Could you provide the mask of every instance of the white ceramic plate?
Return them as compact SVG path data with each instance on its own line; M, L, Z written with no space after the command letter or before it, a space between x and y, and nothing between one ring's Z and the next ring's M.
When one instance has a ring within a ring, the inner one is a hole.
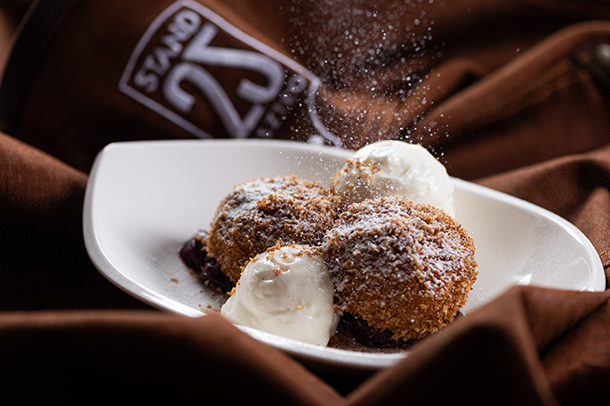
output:
M195 140L114 143L108 146L98 155L91 172L84 205L84 238L89 255L101 273L120 288L155 307L194 317L202 316L207 308L220 308L224 298L203 288L182 263L178 255L179 248L198 228L207 228L219 202L236 184L256 177L293 173L304 179L328 181L342 165L349 152L332 148L286 141L232 141ZM479 277L464 309L466 314L494 298L514 284L527 284L575 290L602 291L605 287L604 271L596 251L581 232L565 220L539 207L507 195L454 178L456 217L475 240ZM391 365L405 356L398 354L371 354L320 347L245 328L252 336L285 351L306 362L337 368L372 370Z

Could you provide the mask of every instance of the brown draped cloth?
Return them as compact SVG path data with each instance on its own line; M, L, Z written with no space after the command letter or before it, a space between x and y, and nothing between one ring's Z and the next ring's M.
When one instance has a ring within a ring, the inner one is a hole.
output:
M155 310L122 292L100 275L87 256L81 230L83 197L92 160L102 147L112 141L165 138L193 138L117 92L117 82L131 51L147 26L172 1L40 1L35 6L58 5L52 21L38 22L27 1L3 0L0 24L2 64L14 56L16 63L7 65L3 86L11 89L0 96L3 131L0 138L0 398L16 402L31 400L112 401L194 401L204 404L356 405L430 404L559 405L606 404L610 401L610 293L557 290L530 286L518 286L414 347L409 356L396 365L368 376L308 367L285 354L247 336L215 314L195 319ZM321 80L322 120L343 139L343 147L356 148L376 139L397 138L423 144L446 164L449 174L531 201L569 220L591 240L607 270L610 258L610 7L606 1L547 0L517 1L465 0L291 0L210 0L201 2L237 27L299 63ZM37 29L52 31L52 35L38 35L41 47L29 54L15 38Z

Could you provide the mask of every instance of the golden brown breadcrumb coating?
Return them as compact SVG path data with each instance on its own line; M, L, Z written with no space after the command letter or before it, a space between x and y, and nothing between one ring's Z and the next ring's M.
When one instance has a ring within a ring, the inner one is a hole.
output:
M348 312L365 320L372 327L380 331L387 329L394 333L393 339L417 339L437 331L453 320L459 310L465 303L477 276L474 243L458 222L441 210L430 205L414 204L404 197L382 197L353 204L339 217L334 228L327 233L321 248L336 290L335 300L340 312Z
M263 177L235 186L232 192L221 201L207 236L206 242L208 253L218 261L222 270L235 284L239 279L243 266L253 257L280 242L290 244L318 245L322 240L327 230L331 228L337 215L331 196L320 183L299 179L293 176Z

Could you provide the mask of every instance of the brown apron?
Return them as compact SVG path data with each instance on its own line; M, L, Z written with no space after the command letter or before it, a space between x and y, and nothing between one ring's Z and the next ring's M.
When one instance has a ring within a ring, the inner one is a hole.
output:
M4 72L0 86L0 262L0 379L8 399L36 396L31 387L38 387L51 398L63 395L130 399L223 401L232 404L270 403L314 405L467 402L478 404L579 404L607 402L610 379L610 311L607 292L591 293L528 287L516 288L415 347L408 359L371 377L309 369L279 351L249 338L215 315L196 320L154 311L111 285L97 272L86 254L81 233L82 203L88 172L97 153L110 142L132 140L217 138L288 139L354 149L378 139L400 139L423 144L447 166L449 174L506 192L553 211L579 227L592 242L605 265L610 259L610 6L604 1L503 1L225 0L186 1L46 0L32 2L15 0L0 3L5 30L0 34Z

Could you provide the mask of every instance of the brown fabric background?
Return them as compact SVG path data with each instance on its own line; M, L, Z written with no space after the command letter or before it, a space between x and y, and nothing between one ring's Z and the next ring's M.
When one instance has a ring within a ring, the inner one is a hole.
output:
M413 403L560 405L607 404L610 381L610 294L565 291L519 286L416 346L410 356L397 365L368 377L312 368L246 336L216 315L193 319L157 311L128 296L101 277L87 257L81 235L82 202L91 160L103 145L114 140L187 137L123 101L105 86L117 78L112 59L124 57L120 46L91 60L81 52L95 53L96 38L109 34L114 8L92 0L78 5L59 31L34 79L18 126L0 137L0 388L4 399L15 401L50 399L67 400L196 401L206 404L383 405ZM273 1L233 0L204 2L238 26L299 61L323 80L328 124L353 148L375 139L400 137L425 144L446 163L450 174L520 197L557 213L578 226L594 244L606 269L610 260L610 137L609 88L605 87L599 64L584 63L597 44L610 42L610 7L603 1L494 1L472 0L398 3L387 1ZM0 0L0 61L8 58L12 36L29 2ZM145 26L161 2L133 2L124 7L142 19L132 29ZM127 35L130 28L117 23L114 35ZM359 45L345 38L345 31L359 37ZM424 41L424 50L414 51L413 42ZM412 87L405 78L418 78L418 84ZM121 24L134 18L122 13ZM109 77L95 76L104 68Z

